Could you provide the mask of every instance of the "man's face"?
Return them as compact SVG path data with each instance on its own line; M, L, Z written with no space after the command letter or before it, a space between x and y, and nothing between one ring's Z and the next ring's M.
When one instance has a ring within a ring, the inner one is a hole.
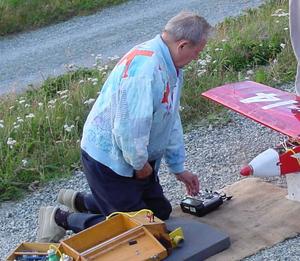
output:
M202 40L201 42L195 45L187 41L182 41L178 46L178 58L175 65L176 65L177 68L182 68L193 60L197 60L200 52L203 50L206 44L206 40Z

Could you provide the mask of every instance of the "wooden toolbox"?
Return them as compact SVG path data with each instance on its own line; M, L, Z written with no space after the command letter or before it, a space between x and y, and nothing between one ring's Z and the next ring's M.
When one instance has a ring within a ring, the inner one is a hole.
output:
M54 243L34 243L24 242L26 243L21 243L7 258L6 260L9 261L14 261L18 256L30 254L31 255L47 255L47 251L50 247L50 245L51 245L58 248L59 245Z
M76 234L65 240L61 241L60 248L59 246L60 251L70 256L75 260L82 261L94 260L109 261L114 260L123 261L132 260L130 261L147 260L161 260L167 257L167 250L142 223L125 215L117 215Z

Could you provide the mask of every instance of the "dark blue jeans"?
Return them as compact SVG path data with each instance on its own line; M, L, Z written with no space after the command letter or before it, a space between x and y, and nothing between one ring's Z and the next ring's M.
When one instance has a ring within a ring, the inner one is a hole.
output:
M68 218L68 227L75 232L78 232L98 223L104 220L106 216L114 212L119 211L126 212L137 211L145 208L153 211L155 216L163 220L168 219L172 209L170 202L165 197L157 175L155 172L148 178L141 180L133 178L120 176L106 166L98 162L89 156L85 151L81 151L81 159L83 167L91 192L91 194L86 194L84 197L84 203L89 212L85 213L72 213Z

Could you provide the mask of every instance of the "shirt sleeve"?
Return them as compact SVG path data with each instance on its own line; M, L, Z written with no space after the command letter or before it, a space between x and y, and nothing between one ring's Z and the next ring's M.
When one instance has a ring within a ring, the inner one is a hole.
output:
M113 136L126 162L131 165L134 169L138 170L142 169L145 164L148 160L148 153L147 149L149 142L149 137L152 123L153 107L152 80L144 77L126 77L128 78L122 79L119 90L116 95L115 100L115 108L116 114L114 118L113 129Z
M185 153L183 137L183 133L180 115L179 116L179 112L177 112L176 119L172 130L170 136L169 143L164 156L165 160L170 172L176 174L184 171Z

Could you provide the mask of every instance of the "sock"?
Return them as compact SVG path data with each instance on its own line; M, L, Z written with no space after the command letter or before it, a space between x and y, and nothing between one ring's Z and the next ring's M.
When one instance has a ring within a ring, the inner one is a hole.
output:
M62 227L67 230L68 230L68 226L67 219L68 217L71 213L67 211L64 211L58 208L56 212L54 217L57 224L58 225Z
M79 192L76 196L75 201L75 205L76 209L80 212L87 212L88 210L85 205L84 200L84 194Z

